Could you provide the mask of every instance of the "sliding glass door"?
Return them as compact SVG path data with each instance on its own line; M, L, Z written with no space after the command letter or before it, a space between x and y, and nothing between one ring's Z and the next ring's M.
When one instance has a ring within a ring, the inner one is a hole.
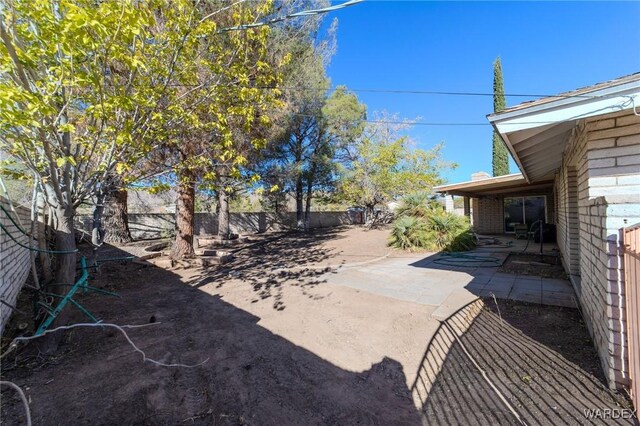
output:
M515 232L514 225L522 224L526 224L529 230L531 225L539 220L546 221L546 196L530 196L528 197L504 197L504 214L505 232L510 233Z

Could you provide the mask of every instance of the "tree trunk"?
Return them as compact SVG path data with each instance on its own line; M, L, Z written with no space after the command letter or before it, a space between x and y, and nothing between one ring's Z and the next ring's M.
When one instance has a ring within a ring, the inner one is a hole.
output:
M316 165L315 161L312 165L307 177L306 200L305 210L304 215L304 228L305 232L310 232L310 212L312 197L313 183L316 171Z
M195 178L192 172L186 171L179 176L177 188L178 196L176 205L175 228L175 240L171 252L170 257L175 260L193 257L195 253L193 245L195 205Z
M76 249L74 230L74 209L70 206L64 209L56 209L55 213L56 219L54 222L55 226L56 251L65 253L60 253L56 254L56 266L55 279L56 283L65 284L74 284L76 272L76 253L68 253Z
M92 230L92 245L97 246L102 245L105 233L102 224L103 211L104 212L105 195L103 191L99 190L96 196L96 203L94 209L93 215Z
M304 228L305 232L309 232L310 230L310 213L312 194L312 187L311 180L309 180L307 184L307 190L305 207L304 220Z
M219 236L225 239L230 239L230 224L229 203L229 199L228 195L224 189L217 190L219 211L218 212L218 236Z
M47 207L43 195L39 192L37 203L37 223L38 229L37 233L38 239L38 248L42 251L38 256L42 273L42 283L45 285L51 282L53 278L53 273L50 254L44 252L49 249L48 242L47 244L48 238L47 215L45 214Z
M374 214L375 204L371 205L365 205L365 223L367 224L371 224L375 219Z
M104 240L108 242L117 243L124 243L131 242L132 239L128 224L128 208L127 204L128 198L128 193L126 189L120 189L111 193L107 200L104 220L106 232Z
M54 221L55 250L61 253L57 253L55 258L56 264L54 282L59 285L50 287L49 291L56 294L65 294L76 281L76 262L77 258L75 237L74 230L74 210L72 206L53 208ZM53 333L40 339L39 348L43 353L52 353L56 351L63 335L60 333ZM63 309L49 328L53 328L61 323L64 324L68 314L68 310L69 306ZM55 307L60 300L59 298L55 298L54 305Z
M296 178L295 199L296 197L296 229L300 230L304 229L304 210L303 195L304 197L302 175L300 172Z
M296 229L300 230L304 229L304 221L303 198L304 194L303 183L302 160L303 149L302 148L303 139L300 135L296 135L296 148L295 157L296 165L295 163L296 171L295 196L296 202Z

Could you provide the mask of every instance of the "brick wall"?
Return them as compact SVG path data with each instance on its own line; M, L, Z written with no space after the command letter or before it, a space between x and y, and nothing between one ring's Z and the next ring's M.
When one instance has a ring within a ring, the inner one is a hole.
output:
M473 227L475 231L480 234L500 234L504 233L504 214L503 201L502 197L496 197L488 196L481 198L475 198L471 199L473 215Z
M587 143L587 129L585 123L581 123L573 131L568 141L563 160L563 165L556 175L555 184L555 189L557 201L556 217L559 248L561 252L565 268L569 274L574 276L574 283L577 292L580 292L580 253L581 249L580 234L581 225L579 218L587 214L588 181L586 157Z
M30 253L28 249L21 247L13 241L5 231L0 229L0 298L8 304L15 306L16 301L19 293L30 272ZM15 206L21 222L18 222L8 203L4 198L0 197L0 203L12 216L15 221L19 224L21 223L24 229L29 232L31 227L30 210L17 206ZM21 243L25 245L29 245L29 238L25 236L13 225L4 211L0 210L0 222L6 228L9 233ZM5 325L8 321L12 313L12 309L4 304L0 304L0 335L1 335Z
M576 127L569 138L562 165L556 176L558 243L565 264L577 293L587 325L594 341L610 386L619 388L628 385L627 360L627 346L624 294L624 275L622 257L621 228L640 222L640 119L629 110L585 120Z
M546 197L547 223L551 224L555 223L555 203L553 191L532 191L525 188L523 190L509 194L490 196L492 195L471 199L472 209L472 222L475 232L482 234L501 234L505 232L504 217L504 197L513 197L545 195Z

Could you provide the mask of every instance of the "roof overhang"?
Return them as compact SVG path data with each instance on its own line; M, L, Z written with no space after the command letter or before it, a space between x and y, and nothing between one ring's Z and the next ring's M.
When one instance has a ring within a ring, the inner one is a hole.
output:
M532 183L551 179L554 173L561 165L566 143L579 120L622 111L640 106L640 76L635 74L634 78L622 80L619 84L614 83L602 86L596 85L593 90L585 89L520 105L502 112L488 115L488 119L502 138L520 169L526 181Z
M451 195L465 196L477 198L482 196L521 192L547 189L552 186L552 180L529 184L521 173L507 175L447 185L438 186L433 189L437 192L444 193Z

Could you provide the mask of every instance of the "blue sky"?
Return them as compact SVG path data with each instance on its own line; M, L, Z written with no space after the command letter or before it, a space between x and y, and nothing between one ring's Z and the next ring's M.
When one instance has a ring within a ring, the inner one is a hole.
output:
M502 60L506 93L555 94L640 71L640 2L481 2L369 1L330 14L329 20L338 17L337 52L327 70L334 85L344 84L353 89L386 89L485 92L492 93L492 61L499 55ZM368 107L368 111L386 110L406 118L420 117L424 122L487 123L486 116L493 109L491 96L477 97L361 93L357 95ZM491 126L415 126L410 133L420 148L429 148L441 141L445 142L444 158L459 163L457 170L443 174L449 182L469 180L471 173L481 170L491 172ZM508 97L506 105L514 105L529 99ZM517 167L511 162L511 172L517 172Z

